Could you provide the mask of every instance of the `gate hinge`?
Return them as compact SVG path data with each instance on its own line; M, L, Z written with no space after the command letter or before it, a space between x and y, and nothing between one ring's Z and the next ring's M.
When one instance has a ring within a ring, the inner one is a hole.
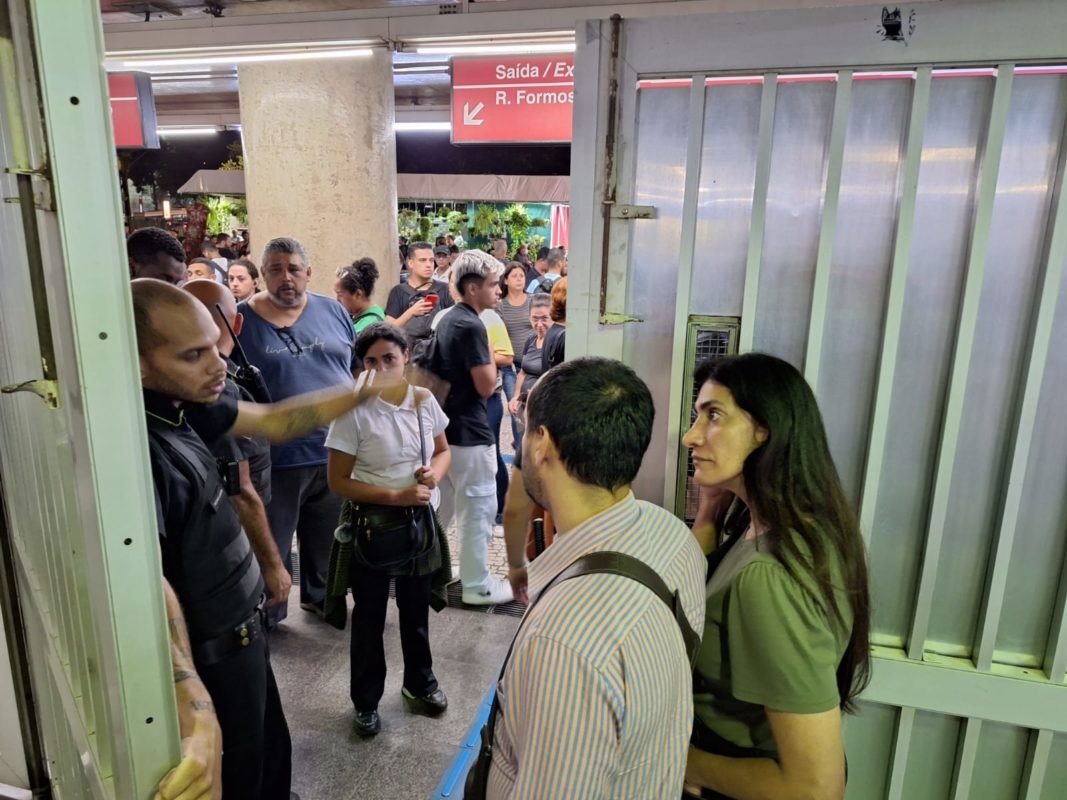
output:
M621 325L636 322L643 322L643 319L616 312L606 312L599 318L599 323L603 325Z
M22 392L31 392L40 397L48 407L54 409L59 408L58 382L54 380L38 379L1 387L0 392L7 394Z
M652 219L656 217L656 207L652 205L640 205L620 204L610 203L609 216L615 219Z
M8 174L17 175L25 175L47 177L48 169L46 166L35 168L8 167L3 171Z

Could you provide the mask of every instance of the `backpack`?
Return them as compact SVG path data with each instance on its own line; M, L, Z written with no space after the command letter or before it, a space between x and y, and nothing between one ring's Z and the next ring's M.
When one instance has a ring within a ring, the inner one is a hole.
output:
M411 363L423 370L438 375L437 340L436 331L431 331L430 336L417 340L412 347L411 356Z
M559 279L546 276L542 276L532 288L529 293L531 294L540 293L550 294L555 284Z

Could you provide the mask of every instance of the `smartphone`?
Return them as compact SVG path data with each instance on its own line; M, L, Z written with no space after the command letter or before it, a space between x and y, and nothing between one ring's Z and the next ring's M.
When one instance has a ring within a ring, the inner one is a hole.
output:
M435 307L439 300L438 295L433 293L428 293L430 294L425 295L425 300L430 302L432 307Z

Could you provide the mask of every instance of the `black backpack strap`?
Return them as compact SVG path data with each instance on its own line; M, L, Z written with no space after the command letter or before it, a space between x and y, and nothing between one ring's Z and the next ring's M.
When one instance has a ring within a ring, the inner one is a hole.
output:
M623 553L610 551L601 551L588 554L578 559L557 576L550 584L582 575L591 574L613 574L633 580L643 585L650 590L668 606L680 630L691 668L695 662L700 643L700 635L693 630L682 607L678 591L671 591L658 573L642 561Z

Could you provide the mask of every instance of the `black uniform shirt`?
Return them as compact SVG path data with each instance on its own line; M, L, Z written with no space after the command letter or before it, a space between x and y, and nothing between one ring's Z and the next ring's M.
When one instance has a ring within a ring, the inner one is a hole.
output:
M219 441L233 425L237 414L237 402L233 394L225 393L214 404L190 406L198 423L196 431L189 423L186 411L176 406L170 398L145 390L144 399L150 442L149 450L154 487L164 575L172 585L182 603L193 639L214 635L245 618L256 603L262 591L261 577L233 508L222 492L215 459L204 440ZM206 490L200 486L183 459L194 464L208 478ZM160 446L161 435L173 444Z
M217 469L212 453L207 448L218 443L233 425L237 415L237 403L235 395L226 392L213 404L191 404L186 410L175 406L172 399L146 389L143 394L148 428L168 426L194 451L201 452L211 470ZM168 532L176 533L182 531L192 514L191 504L196 490L182 472L171 464L159 462L154 452L150 449L151 464L156 493L157 515L160 526L160 535L165 538Z

